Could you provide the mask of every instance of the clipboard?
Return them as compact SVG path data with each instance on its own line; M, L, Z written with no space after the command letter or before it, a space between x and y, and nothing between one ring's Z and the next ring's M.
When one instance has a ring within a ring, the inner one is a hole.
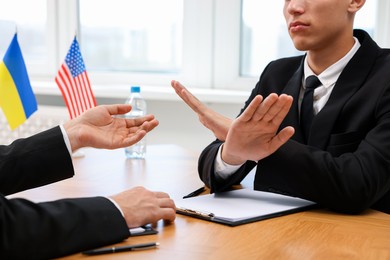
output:
M288 196L269 192L258 191L250 189L239 189L230 191L204 195L175 201L177 213L205 220L230 226L236 226L262 220L294 213L310 209L316 206L314 202L295 197Z

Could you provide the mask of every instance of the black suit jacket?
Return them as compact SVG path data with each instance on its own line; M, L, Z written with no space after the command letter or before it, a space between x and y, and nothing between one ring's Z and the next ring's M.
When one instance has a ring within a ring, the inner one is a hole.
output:
M259 94L265 97L271 93L286 93L294 97L294 102L281 127L292 126L296 129L294 136L275 153L258 162L254 185L255 189L275 192L307 199L334 210L349 213L358 213L369 207L390 213L390 50L379 48L366 32L356 29L353 34L359 39L361 46L339 77L327 103L314 119L307 145L303 143L303 137L299 124L298 99L303 73L303 56L281 59L270 63L264 71L241 112L245 109L255 96ZM198 169L201 179L214 191L223 191L240 182L257 163L248 161L234 174L224 182L217 182L214 177L214 162L217 151L222 142L217 140L204 149L199 159Z
M106 198L101 197L60 200L56 201L36 204L24 199L6 199L6 195L58 181L73 176L74 172L71 158L64 142L60 128L56 127L32 137L18 140L8 146L0 146L0 259L47 259L61 256L121 241L129 236L129 232L126 223L117 208Z

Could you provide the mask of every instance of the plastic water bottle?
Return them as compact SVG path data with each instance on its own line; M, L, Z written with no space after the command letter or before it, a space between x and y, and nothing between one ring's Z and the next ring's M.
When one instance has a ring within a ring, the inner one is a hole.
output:
M129 97L126 101L126 103L131 105L132 107L131 111L129 113L125 114L125 118L133 118L140 117L146 115L147 105L146 107L146 102L140 94L141 90L140 86L132 86L131 89L131 93ZM142 139L137 143L131 146L125 148L125 154L127 158L134 159L141 159L145 158L146 150L146 137Z

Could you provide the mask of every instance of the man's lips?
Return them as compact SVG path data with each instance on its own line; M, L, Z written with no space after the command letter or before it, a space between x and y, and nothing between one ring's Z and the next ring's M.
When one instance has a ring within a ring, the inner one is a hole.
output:
M307 23L299 22L301 21L297 21L295 22L291 22L289 25L289 30L292 32L296 32L306 29L309 25Z

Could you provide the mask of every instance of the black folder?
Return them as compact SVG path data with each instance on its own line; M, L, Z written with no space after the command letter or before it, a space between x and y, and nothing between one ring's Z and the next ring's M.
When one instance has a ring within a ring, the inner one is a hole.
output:
M240 189L236 190L199 196L190 198L175 200L177 213L194 217L230 226L235 226L293 213L309 209L315 207L317 203L299 198L279 194L248 189Z
M134 228L129 229L130 235L131 236L136 236L151 235L156 234L159 232L153 228L151 224L148 224L140 227Z

